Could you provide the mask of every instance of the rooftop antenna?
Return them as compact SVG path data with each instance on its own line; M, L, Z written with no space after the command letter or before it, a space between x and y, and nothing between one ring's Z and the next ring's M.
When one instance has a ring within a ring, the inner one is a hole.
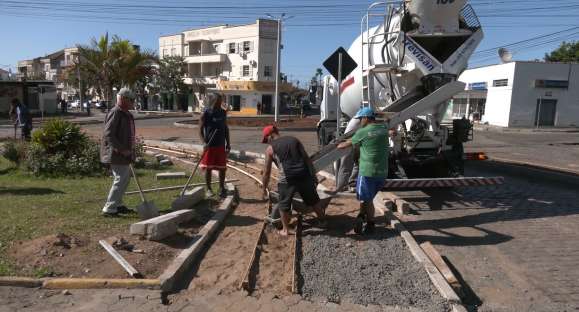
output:
M498 54L500 58L502 63L507 63L512 61L512 53L508 50L505 48L499 48L498 50Z

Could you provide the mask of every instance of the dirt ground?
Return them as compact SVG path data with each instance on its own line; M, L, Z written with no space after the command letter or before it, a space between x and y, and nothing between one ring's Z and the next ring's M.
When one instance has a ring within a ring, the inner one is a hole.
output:
M198 214L193 220L181 226L178 234L159 242L148 241L129 234L128 229L114 231L107 233L89 233L77 236L70 236L63 233L41 237L33 240L15 242L8 251L8 256L25 272L31 276L97 278L127 278L127 273L104 249L99 243L99 240L105 240L111 245L146 278L157 278L174 259L179 252L188 246L193 236L207 221L212 214L211 207L216 204L208 200L198 205Z

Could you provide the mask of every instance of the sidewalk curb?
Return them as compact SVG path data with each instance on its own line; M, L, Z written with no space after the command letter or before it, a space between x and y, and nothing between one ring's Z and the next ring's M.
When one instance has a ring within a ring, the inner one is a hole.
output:
M20 287L33 288L40 287L44 284L44 279L31 278L23 277L17 277L3 276L5 277L0 277L0 286L9 286Z
M180 128L194 129L198 129L198 124L194 123L196 124L185 123L182 121L178 121L173 123L173 126ZM292 128L292 127L287 128L281 127L278 129L285 131L317 131L317 128L313 127L312 128L302 127L303 128L296 127ZM247 126L247 127L235 125L236 126L230 126L228 127L232 130L261 130L262 128L263 127L255 126Z
M47 289L102 289L125 288L135 288L160 289L160 279L98 279L68 278L58 278L56 279L49 279L44 281L42 288Z
M160 289L161 284L159 279L112 279L90 278L46 278L40 279L21 277L0 277L0 286L33 288L52 289L102 289L125 288L135 288Z

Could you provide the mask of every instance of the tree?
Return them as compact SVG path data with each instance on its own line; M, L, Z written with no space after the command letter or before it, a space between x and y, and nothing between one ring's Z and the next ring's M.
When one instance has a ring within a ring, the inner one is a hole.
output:
M560 46L549 54L545 54L544 60L550 62L579 62L579 41L574 42L562 42Z
M323 75L323 71L322 68L317 68L316 71L315 77L319 78L317 79L318 81L318 85L321 85L321 80Z
M68 72L69 83L77 86L79 75L82 80L83 85L87 88L91 88L104 99L112 103L113 89L115 87L119 89L125 86L135 87L139 81L145 77L152 76L155 71L154 65L157 61L157 57L154 53L146 51L141 51L128 40L124 40L117 36L113 36L111 41L107 33L98 39L93 38L90 45L78 45L79 55L74 65Z
M170 99L173 99L174 95L178 97L181 109L186 110L185 100L181 95L186 93L191 89L184 81L186 72L187 64L182 56L167 56L160 60L158 73L156 76L156 84L161 92L168 94ZM170 100L168 101L172 102L175 100ZM170 106L172 106L171 102Z

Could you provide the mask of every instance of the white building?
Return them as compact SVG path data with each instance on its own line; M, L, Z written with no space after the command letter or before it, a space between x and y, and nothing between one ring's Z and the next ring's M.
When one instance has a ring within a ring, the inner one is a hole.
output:
M481 122L503 127L530 127L541 126L572 127L579 126L579 64L534 62L521 62L517 61L503 64L488 66L466 70L458 79L467 84L467 90L454 98L453 113L454 117L470 116L477 111L481 116Z
M185 83L198 86L203 86L210 90L216 90L225 94L227 103L231 110L243 114L256 114L257 106L261 105L262 113L272 113L276 64L277 26L277 21L264 19L260 19L252 24L235 26L223 25L200 29L188 30L178 34L159 37L159 54L161 58L169 56L183 56L187 65L187 73ZM280 92L287 92L291 86L283 83L280 87ZM196 93L198 99L203 97Z
M64 72L72 66L78 58L78 48L74 47L63 49L42 57L38 57L33 59L19 61L17 66L18 70L17 78L20 80L26 79L39 80L54 81L56 85L58 95L70 100L78 93L76 87L78 86L69 86L64 79Z
M6 81L11 79L11 73L8 71L4 70L0 68L0 81Z

